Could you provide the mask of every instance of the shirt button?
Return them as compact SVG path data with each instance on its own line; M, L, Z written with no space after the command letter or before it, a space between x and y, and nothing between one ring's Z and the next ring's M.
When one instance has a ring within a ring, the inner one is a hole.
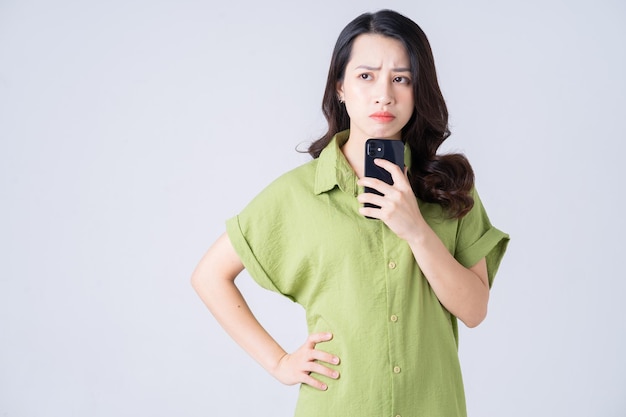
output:
M395 269L397 265L396 264L394 261L390 261L388 265L389 268L391 269Z
M399 374L401 372L401 368L399 366L395 366L393 369L393 372L397 374Z
M392 315L391 314L390 319L393 322L397 322L398 320L398 316L396 315Z

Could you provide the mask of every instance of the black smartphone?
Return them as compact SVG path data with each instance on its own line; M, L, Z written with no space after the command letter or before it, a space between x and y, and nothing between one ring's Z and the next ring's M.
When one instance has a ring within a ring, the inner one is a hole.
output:
M364 172L366 177L373 177L381 180L393 186L393 180L391 175L388 171L374 164L374 160L380 158L388 160L399 166L401 170L404 170L404 143L400 140L371 138L366 141L365 148L365 167ZM364 192L382 195L381 192L366 186ZM379 206L368 203L364 206L369 207L380 208Z

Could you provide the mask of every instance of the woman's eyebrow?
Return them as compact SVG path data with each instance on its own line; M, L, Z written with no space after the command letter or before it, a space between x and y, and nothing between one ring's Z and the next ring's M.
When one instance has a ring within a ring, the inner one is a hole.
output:
M381 67L374 67L366 65L360 65L355 68L356 69L362 69L372 71L377 71L381 69ZM410 72L410 68L402 67L398 67L400 68L393 68L392 70L395 72Z

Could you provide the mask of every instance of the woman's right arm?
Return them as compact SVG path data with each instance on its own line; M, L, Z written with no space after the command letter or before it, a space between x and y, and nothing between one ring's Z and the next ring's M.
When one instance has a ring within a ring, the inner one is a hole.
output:
M316 361L338 364L340 358L315 348L316 344L332 339L332 334L320 333L310 335L304 345L291 354L286 353L282 348L257 321L235 283L235 279L244 267L225 232L205 254L194 271L191 280L193 287L220 324L233 339L265 369L282 383L289 385L305 383L321 390L327 390L327 385L312 377L310 373L321 374L334 379L338 378L338 373Z

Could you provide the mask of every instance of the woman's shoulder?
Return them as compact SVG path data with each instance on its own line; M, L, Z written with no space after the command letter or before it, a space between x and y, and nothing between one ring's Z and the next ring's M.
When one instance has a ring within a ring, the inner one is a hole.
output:
M283 173L274 179L262 189L257 194L252 202L283 206L291 199L299 199L306 195L310 195L314 189L316 172L317 160L313 159Z
M318 159L313 159L287 171L280 175L269 184L268 188L289 188L297 186L300 187L305 187L309 186L313 189L315 179L317 163Z
M239 215L262 215L266 219L274 217L279 218L295 204L302 204L302 202L307 201L313 196L314 184L315 184L316 160L311 160L280 175L258 192L246 206Z

